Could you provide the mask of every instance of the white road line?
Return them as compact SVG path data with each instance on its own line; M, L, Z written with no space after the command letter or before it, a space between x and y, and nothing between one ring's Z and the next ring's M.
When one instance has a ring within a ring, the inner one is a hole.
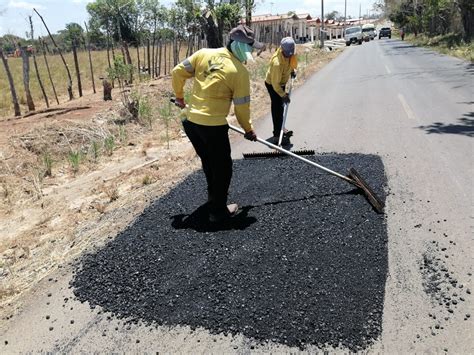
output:
M398 97L409 119L416 120L418 119L408 104L406 100L402 94L400 93L399 92Z
M391 72L387 65L385 63L385 68L388 74L391 74Z

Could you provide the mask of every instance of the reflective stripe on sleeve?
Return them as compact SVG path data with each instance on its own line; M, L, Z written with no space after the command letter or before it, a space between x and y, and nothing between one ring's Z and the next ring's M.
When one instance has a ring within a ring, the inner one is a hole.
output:
M185 59L182 63L186 71L192 74L194 74L194 69L191 63L188 59Z
M250 96L244 96L246 97L234 98L233 97L233 101L234 105L240 105L245 104L250 102Z

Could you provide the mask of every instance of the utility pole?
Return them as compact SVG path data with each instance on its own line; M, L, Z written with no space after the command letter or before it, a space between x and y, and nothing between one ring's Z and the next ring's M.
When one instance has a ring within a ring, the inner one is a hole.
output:
M321 39L321 48L324 48L324 39L325 35L324 28L324 0L321 0L321 31L320 35Z
M347 0L345 0L344 18L344 22L343 29L344 34L345 34L346 22L347 6Z

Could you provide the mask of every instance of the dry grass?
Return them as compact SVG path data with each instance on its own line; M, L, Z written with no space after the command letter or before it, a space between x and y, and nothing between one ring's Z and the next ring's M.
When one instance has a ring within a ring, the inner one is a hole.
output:
M52 78L61 103L68 101L67 92L67 73L59 55L47 55L49 65L51 70ZM8 59L20 105L23 113L27 111L26 102L26 98L24 92L22 68L22 58L8 58ZM97 91L100 92L102 88L100 77L106 77L108 65L107 51L91 51L94 73L94 77ZM13 115L13 110L10 91L6 75L3 75L4 71L3 65L1 65L0 86L0 118ZM82 50L78 55L79 64L83 93L92 92L92 79L89 64L88 53ZM30 62L30 87L33 99L36 105L36 109L45 106L44 100L34 70L33 61L31 57ZM37 55L37 60L41 78L45 87L47 96L51 105L56 104L52 87L49 80L44 59L42 55ZM74 96L79 97L75 69L72 53L65 53L65 59L72 75ZM130 51L133 64L137 65L137 56L136 49L131 46ZM141 64L143 67L143 48L140 48L140 56ZM182 60L186 54L184 48L182 48L181 55ZM167 70L173 65L172 62L168 61ZM122 54L116 50L116 55ZM163 52L163 63L165 61ZM135 77L139 73L135 72Z
M459 34L451 34L429 37L421 34L416 37L410 33L404 38L408 41L416 45L430 48L441 53L459 58L472 62L474 62L474 42L468 43L464 42Z

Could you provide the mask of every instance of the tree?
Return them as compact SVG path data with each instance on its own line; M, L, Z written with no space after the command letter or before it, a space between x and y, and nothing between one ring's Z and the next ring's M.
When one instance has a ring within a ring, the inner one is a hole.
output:
M240 2L244 9L245 13L245 17L246 25L250 27L251 26L252 18L252 14L255 9L257 4L257 0L247 0L233 1L231 0L231 3L238 3Z
M215 0L207 0L206 2L207 6L205 11L202 13L201 18L202 27L206 33L208 41L208 46L212 48L222 47L224 45L223 40L224 34L237 25L240 21L242 13L241 4L236 1L229 3L223 3L215 4Z
M126 41L128 43L133 43L137 40L135 31L134 30L138 10L136 1L124 0L96 0L86 5L87 10L91 18L90 20L91 28L100 27L105 32L109 31L114 39L118 42Z
M325 15L325 18L328 20L338 20L341 16L339 12L337 11L333 11Z

